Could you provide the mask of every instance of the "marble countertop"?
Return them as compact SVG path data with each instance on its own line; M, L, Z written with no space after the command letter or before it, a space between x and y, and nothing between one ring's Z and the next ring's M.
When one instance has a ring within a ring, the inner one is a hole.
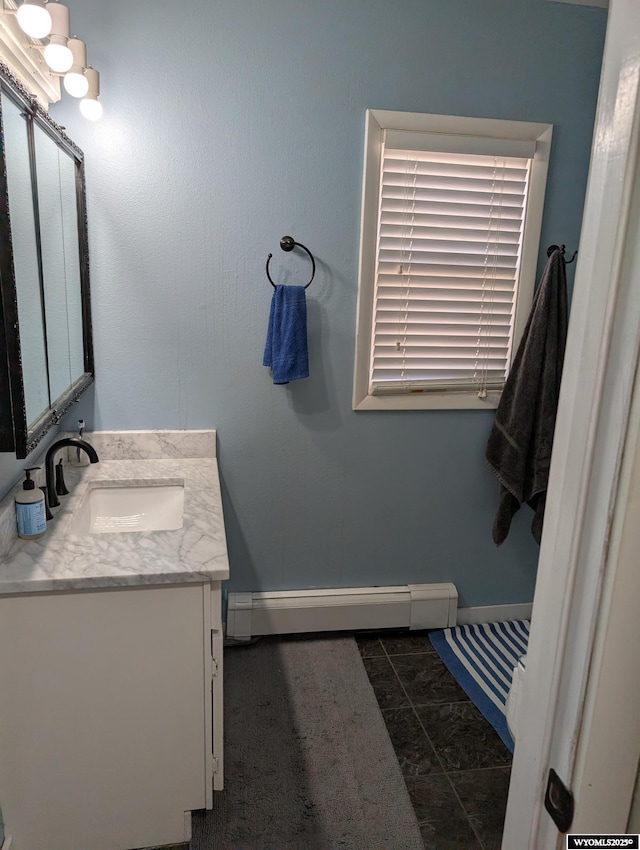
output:
M38 540L17 539L0 561L0 594L117 587L227 579L229 571L217 462L215 457L107 460L84 467L65 467L65 478L70 494L60 498L61 506L54 509L55 517L49 521L46 534ZM175 530L96 534L71 534L68 528L92 481L161 483L166 479L184 481L183 527Z

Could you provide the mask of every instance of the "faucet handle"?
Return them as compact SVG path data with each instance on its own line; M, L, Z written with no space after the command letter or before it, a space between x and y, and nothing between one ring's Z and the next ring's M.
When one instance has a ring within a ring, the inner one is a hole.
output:
M65 484L64 477L63 466L63 462L62 457L56 466L55 473L55 487L57 495L67 495L69 492Z

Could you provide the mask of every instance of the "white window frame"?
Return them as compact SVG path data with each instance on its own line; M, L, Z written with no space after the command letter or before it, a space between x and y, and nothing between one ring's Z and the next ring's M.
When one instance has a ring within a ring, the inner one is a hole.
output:
M521 268L516 299L512 351L516 351L530 312L535 286L535 279L553 124L404 112L371 109L366 112L361 228L354 379L352 409L357 410L459 409L488 409L497 407L500 397L500 391L487 391L486 398L479 398L477 392L444 390L423 392L408 392L389 395L373 395L369 393L369 377L374 307L377 243L377 227L384 131L395 130L535 142L535 153L531 165L521 257Z

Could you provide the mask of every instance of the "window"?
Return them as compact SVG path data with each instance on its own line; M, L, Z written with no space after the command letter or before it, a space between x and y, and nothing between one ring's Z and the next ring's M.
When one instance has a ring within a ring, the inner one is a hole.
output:
M531 308L552 127L546 124L368 110L366 130L357 331L353 408L359 410L495 407Z

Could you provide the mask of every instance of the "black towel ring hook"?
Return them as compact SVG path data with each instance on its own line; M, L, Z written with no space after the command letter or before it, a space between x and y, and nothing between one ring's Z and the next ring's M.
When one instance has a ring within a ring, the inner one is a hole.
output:
M547 257L550 257L554 250L560 250L562 257L565 261L565 265L574 262L575 259L578 253L577 249L572 256L571 260L565 260L565 254L566 247L564 244L560 246L556 245L552 245L547 248Z
M290 236L283 236L280 241L280 246L283 251L288 252L292 251L295 246L302 248L309 256L312 263L312 273L311 278L308 283L304 286L305 290L310 285L314 278L316 269L314 257L306 246L301 243L297 242ZM275 289L276 286L269 273L269 264L273 255L269 252L266 263L266 273L269 281Z

